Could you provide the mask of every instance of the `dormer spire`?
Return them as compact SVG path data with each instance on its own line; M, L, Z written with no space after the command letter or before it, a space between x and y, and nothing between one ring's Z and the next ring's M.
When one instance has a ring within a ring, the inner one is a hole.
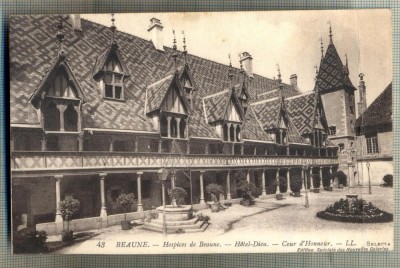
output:
M279 87L282 82L280 68L279 64L275 65L277 66L278 78L278 80L277 80L279 84Z
M324 49L322 37L320 38L321 52L321 62L323 59L324 53Z
M229 62L229 66L228 77L230 80L230 85L232 89L234 88L233 81L234 76L233 69L232 65L231 56L232 55L228 54Z
M178 58L177 50L176 41L175 30L173 30L173 37L174 35L173 42L173 51L172 55L174 62L174 68L176 72L177 70L177 56Z
M65 36L64 35L62 31L63 29L63 19L61 15L59 17L58 26L57 24L58 31L56 37L58 41L58 55L60 56L64 56L63 44L63 40Z
M315 79L314 77L314 81L317 81L318 77L318 66L317 63L314 67L316 74Z
M186 41L185 34L183 30L182 29L183 41L183 49L184 61L186 65L187 56L186 43Z
M282 102L284 97L283 92L283 88L281 76L281 73L279 64L275 65L277 66L278 78L277 80L278 84L279 91Z
M111 44L115 44L116 43L115 39L115 35L116 27L114 21L115 23L114 13L112 13L111 16L111 22L112 24L110 28L112 33L111 38Z
M332 25L331 21L328 22L329 26L329 30L330 44L333 44L333 41L332 36L333 38L332 29Z

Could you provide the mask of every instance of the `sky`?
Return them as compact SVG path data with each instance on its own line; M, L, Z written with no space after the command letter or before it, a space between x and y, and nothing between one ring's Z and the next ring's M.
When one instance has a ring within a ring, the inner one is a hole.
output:
M182 50L182 31L185 32L188 53L229 65L228 55L231 54L233 66L239 67L238 53L245 51L249 52L253 58L253 69L254 73L270 78L277 77L277 64L279 64L282 75L283 82L289 83L290 74L297 74L300 90L304 92L314 89L315 65L319 65L321 58L320 37L323 42L325 52L329 41L329 25L332 25L333 42L343 62L347 52L351 80L354 86L358 87L359 80L358 73L364 73L367 92L367 101L368 105L381 93L392 80L392 27L390 10L375 10L308 11L212 12L184 13L139 13L133 14L123 13L115 14L115 24L118 30L150 40L150 35L147 30L152 16L160 19L163 25L164 45L171 47L173 38L172 30L176 31L178 49ZM111 26L111 14L85 14L81 17L107 26ZM358 89L355 96L358 103Z

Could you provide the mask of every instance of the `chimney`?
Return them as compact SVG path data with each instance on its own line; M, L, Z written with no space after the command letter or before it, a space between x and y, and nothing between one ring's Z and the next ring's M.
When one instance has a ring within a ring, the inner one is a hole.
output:
M250 78L253 78L253 74L252 61L253 58L251 56L248 52L242 52L240 55L240 62L243 66L243 67L247 74Z
M151 35L151 39L155 48L158 50L164 51L163 45L163 38L162 31L163 27L161 21L158 19L154 17L151 19L150 20L151 24L148 29L148 31Z
M366 99L366 90L365 81L363 80L364 74L362 73L359 74L360 79L358 89L359 87L359 93L360 99L358 103L358 116L362 115L362 113L366 110L367 106Z
M71 23L73 30L82 31L81 24L81 19L80 14L70 14L69 19Z
M297 76L296 74L292 74L291 76L290 74L290 85L292 85L292 86L297 88L298 84L297 83Z

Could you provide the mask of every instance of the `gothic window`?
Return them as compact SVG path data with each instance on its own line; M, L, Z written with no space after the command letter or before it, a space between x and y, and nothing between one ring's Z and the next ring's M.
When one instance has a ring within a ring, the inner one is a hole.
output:
M44 109L43 111L44 115L44 129L47 131L59 131L60 129L60 112L57 107L57 106L54 102L50 102Z
M121 100L124 99L123 84L123 71L122 67L117 58L117 57L111 53L110 58L106 64L105 68L104 79L104 97L108 98Z
M78 131L77 127L78 125L78 114L72 104L69 104L67 108L64 113L64 125L65 131Z
M160 133L162 137L168 137L169 130L168 129L168 123L166 115L162 115L161 117L160 124Z
M376 132L375 134L366 135L366 140L367 154L371 154L378 153L379 151L378 144L378 140Z
M229 123L225 122L222 126L222 139L223 141L232 142L240 142L241 140L241 129L239 124L237 123Z

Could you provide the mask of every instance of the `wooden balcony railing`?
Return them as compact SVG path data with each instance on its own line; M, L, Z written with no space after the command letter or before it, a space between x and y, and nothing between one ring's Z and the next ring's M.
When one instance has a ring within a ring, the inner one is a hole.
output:
M249 156L245 155L241 156L229 155L186 155L155 153L95 152L47 152L12 152L11 157L11 170L13 173L21 171L36 171L40 170L45 171L82 169L134 169L145 169L155 170L164 167L181 169L194 168L192 169L223 168L257 167L280 166L301 166L306 163L312 166L321 166L338 165L338 157L314 157L292 156L277 156L273 155L261 156Z

